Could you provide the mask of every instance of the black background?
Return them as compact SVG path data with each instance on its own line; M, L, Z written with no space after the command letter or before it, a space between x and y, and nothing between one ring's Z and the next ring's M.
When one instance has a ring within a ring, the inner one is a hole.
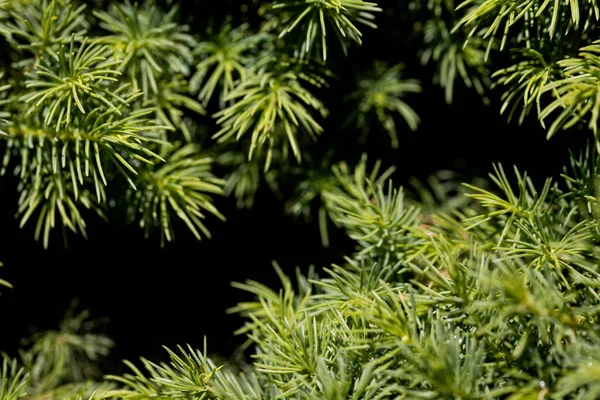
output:
M266 189L260 191L253 210L236 210L234 199L220 199L217 206L228 218L226 224L214 219L208 223L214 239L197 242L184 231L179 231L175 243L161 250L157 237L146 239L136 226L126 224L114 216L109 224L94 218L88 218L88 240L70 236L68 250L56 239L46 252L34 239L31 225L21 230L15 217L17 200L15 179L8 177L0 180L0 258L5 265L0 274L15 285L13 290L3 289L0 301L0 348L14 354L21 338L36 330L54 329L73 298L79 298L81 307L89 309L94 317L107 317L102 330L117 342L109 361L108 372L119 372L121 359L137 359L140 355L158 361L166 358L161 345L189 344L200 348L206 334L210 352L228 356L243 339L232 335L242 322L237 316L225 314L225 310L249 296L230 287L230 282L254 279L277 288L278 281L270 262L275 259L288 273L298 266L305 270L311 264L322 267L338 261L352 247L340 232L334 233L331 249L322 249L316 224L284 216L282 203ZM330 65L339 78L321 95L332 116L324 122L325 132L317 144L322 148L335 147L339 159L357 160L362 151L367 151L372 159L381 158L385 165L396 165L395 182L402 185L412 176L423 178L442 168L461 171L465 177L486 176L493 162L501 162L506 166L516 165L538 179L557 175L568 159L568 148L578 150L590 136L586 130L562 132L550 141L545 140L545 133L533 116L522 126L506 123L506 118L499 115L498 93L491 93L492 104L486 107L476 93L458 82L454 104L445 104L443 90L431 84L434 68L421 66L417 54L420 41L412 36L416 16L409 13L404 3L388 1L385 14L378 16L379 30L364 29L364 46L351 46L349 58L334 56ZM355 72L368 67L374 59L405 63L405 77L422 79L423 93L408 99L423 120L418 131L402 130L399 150L391 149L386 132L375 132L364 147L357 145L356 132L341 129L341 122L351 111L339 100L353 88ZM226 14L234 14L234 23L247 18L240 10L239 1L186 1L183 12L193 31L201 32L211 18L218 21Z

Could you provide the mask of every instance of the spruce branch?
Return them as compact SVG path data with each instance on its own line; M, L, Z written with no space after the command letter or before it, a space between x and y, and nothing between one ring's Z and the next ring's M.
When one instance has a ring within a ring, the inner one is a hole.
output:
M132 87L134 91L141 91L141 104L136 106L145 108L150 107L154 108L157 121L162 125L181 132L188 143L194 139L189 123L185 118L187 112L203 115L207 114L204 107L190 96L191 87L187 79L190 74L194 59L192 50L197 44L193 37L187 33L189 27L175 23L177 7L172 7L170 11L166 14L150 3L140 5L127 2L123 4L113 4L108 11L98 11L93 13L101 21L100 26L113 34L98 37L98 41L108 46L111 50L112 59L120 61L119 67ZM165 132L158 136L164 140Z
M571 152L570 155L569 165L565 166L561 175L564 181L565 190L560 197L580 207L582 213L590 220L590 217L597 218L600 211L600 204L599 200L600 190L600 162L596 148L588 145L578 156Z
M554 82L560 79L562 75L562 71L556 64L547 62L544 58L543 54L533 49L516 49L514 53L518 56L514 57L523 60L506 68L500 69L491 76L497 79L493 86L502 86L506 88L501 98L503 102L500 112L502 114L508 110L508 120L510 121L516 113L519 113L518 118L518 123L522 124L525 118L530 112L534 104L538 115L542 114L541 98L543 93L547 91L547 84Z
M217 123L221 124L222 129L213 136L220 143L233 138L238 141L247 133L251 131L250 147L248 151L249 161L257 149L264 146L268 149L265 165L265 171L269 168L275 143L285 141L290 145L293 153L297 160L301 161L301 152L298 142L298 134L306 132L313 139L322 132L322 128L310 113L310 109L317 111L325 118L327 112L322 104L302 83L302 77L292 72L274 73L261 69L235 88L226 99L234 102L234 104L216 113Z
M349 199L339 196L325 195L326 200L329 204L330 214L337 225L343 227L350 237L358 242L361 249L356 258L360 259L363 254L373 258L376 253L382 257L382 262L385 266L403 253L404 241L408 239L407 232L416 224L418 212L415 208L405 207L403 192L392 189L392 183L390 179L387 190L384 190L382 185L367 190L360 188L362 194L361 198Z
M395 168L390 168L380 173L381 162L377 161L367 176L367 155L363 154L357 166L352 170L346 162L340 162L332 167L326 157L317 168L310 169L304 178L298 185L294 194L286 204L286 212L296 216L302 215L306 218L310 218L312 213L312 203L318 203L318 220L322 243L324 247L329 247L328 218L338 225L337 219L341 214L338 208L341 204L355 206L360 208L364 196L368 197L370 202L373 195L372 189L387 179L393 172Z
M109 11L95 11L94 15L100 20L100 26L111 34L99 37L98 41L111 47L115 59L121 61L121 70L125 72L135 90L141 90L146 98L159 91L157 82L163 77L172 74L180 74L187 77L190 73L190 67L193 63L192 48L196 47L196 41L187 33L189 26L177 24L174 20L178 9L174 5L166 15L149 2L141 6L136 3L126 2L122 4L113 4L109 7Z
M6 9L10 12L10 17L5 21L0 21L0 33L5 36L11 45L16 49L28 53L28 57L18 62L17 67L31 67L32 63L36 63L41 57L55 57L55 53L62 43L73 40L79 43L83 40L89 26L86 20L84 12L86 8L86 4L75 7L70 0L43 0L39 1L22 2Z
M19 207L22 227L33 215L38 214L35 237L43 239L45 248L49 243L50 231L57 226L85 235L84 209L91 209L102 217L107 198L104 188L121 173L134 190L140 172L165 159L159 154L168 141L167 132L177 130L190 142L193 135L187 112L205 114L203 106L189 96L189 84L185 79L193 60L191 48L196 42L174 20L176 9L164 14L152 6L139 6L128 3L96 13L105 29L112 30L114 34L89 40L83 28L88 26L83 7L73 11L68 1L54 0L44 4L8 7L14 12L6 22L11 32L19 30L10 20L21 21L27 13L38 16L39 23L34 23L48 39L39 52L26 43L16 50L28 50L35 59L22 65L14 64L19 70L10 70L12 76L24 74L23 85L18 82L0 86L0 123L7 145L3 158L1 173L13 166L21 181ZM198 208L200 203L207 202L201 206L220 217L217 210L196 192L193 202L187 192L184 205L176 203L173 211L192 224L194 234L206 228L193 218L203 218ZM185 216L178 207L187 210L191 206L199 216ZM117 78L124 74L126 83ZM206 185L222 185L216 181Z
M119 61L107 61L108 51L107 47L94 44L86 45L86 38L75 53L75 39L72 35L68 50L62 45L60 50L51 57L41 57L42 62L36 65L34 72L28 74L25 87L32 90L19 99L30 106L27 112L30 116L35 111L44 116L44 124L53 125L58 132L63 125L70 125L77 111L83 114L89 113L94 106L104 105L120 114L119 106L127 103L126 100L110 91L106 86L106 82L118 82L115 76L121 73L115 68L119 65Z
M390 395L392 391L382 391L380 385L385 379L375 367L373 363L367 364L361 370L357 370L356 365L357 360L350 352L340 351L332 362L328 362L321 360L318 365L318 371L315 377L315 382L311 385L309 389L305 389L298 393L298 398L305 400L312 399L326 400L327 399L337 400L348 399L356 400L360 399L371 400L381 398L385 395Z
M510 335L503 345L505 351L510 352L513 363L527 354L531 357L532 364L529 373L544 376L543 361L550 351L556 359L564 358L577 339L577 331L587 330L596 313L595 307L579 306L577 292L565 287L559 287L548 271L536 271L511 262L495 262L493 271L489 269L479 278L480 287L486 296L471 302L471 308L480 310L481 315L488 320L490 332L499 332ZM499 318L505 318L506 322L500 322ZM544 346L552 346L551 349Z
M157 90L155 94L142 103L142 107L147 108L153 108L157 120L157 124L165 127L169 130L181 132L187 142L192 142L194 138L194 130L192 125L186 116L190 112L196 115L206 115L206 110L200 103L188 95L189 89L187 82L183 81L181 76L174 76L169 80L165 78L157 82ZM165 138L164 134L157 137ZM165 133L161 129L159 133Z
M482 39L489 38L490 42L499 36L501 37L500 50L504 49L509 37L509 33L523 29L523 24L539 21L541 30L551 39L558 33L566 32L572 27L576 27L580 24L592 23L598 20L598 7L595 0L582 2L576 1L568 3L532 0L507 1L503 0L466 0L459 4L458 9L463 9L464 13L453 29L453 33L464 27L471 30L471 36L481 28L485 29Z
M3 355L2 365L0 369L0 400L18 400L27 396L27 388L29 384L29 376L22 367L19 367L16 359L10 359L5 355Z
M501 191L501 195L497 194L485 189L465 184L467 188L471 189L475 192L468 196L480 202L483 208L489 209L489 212L470 217L466 220L469 224L467 230L497 218L502 219L498 239L498 245L504 240L517 219L521 218L527 220L543 213L548 206L546 200L551 188L551 179L546 180L542 190L538 192L527 175L522 175L515 166L514 172L517 179L518 192L513 191L513 186L508 179L502 165L494 165L494 174L490 174L490 178Z
M597 143L599 108L600 97L598 91L600 76L600 58L597 54L600 50L600 40L580 49L579 57L565 59L557 62L558 66L563 69L564 78L549 83L543 87L543 92L551 92L555 99L542 110L539 117L542 122L552 113L559 112L548 129L547 138L551 137L562 129L567 129L585 119L589 119L588 128L592 130Z
M101 202L105 195L103 190L98 186L95 200L88 189L78 189L77 184L72 184L75 180L74 172L54 173L44 168L40 174L32 179L32 181L22 184L20 192L18 214L21 218L20 227L23 228L32 217L38 213L34 236L35 240L43 239L43 247L48 249L51 230L59 226L64 230L68 229L74 233L79 233L86 237L86 224L83 214L83 209L92 210L99 216L104 218Z
M333 265L329 268L324 269L327 276L320 279L311 281L317 289L314 296L310 309L316 313L328 313L332 306L342 318L351 318L363 328L367 327L370 316L356 312L360 309L368 310L372 314L381 309L377 302L381 297L396 291L385 282L394 281L402 268L400 261L394 264L380 264L366 258L358 261L347 256L344 265ZM353 337L347 340L359 349L366 344L368 349L372 347L367 343L374 338L370 330L366 329L358 332L348 332Z
M261 400L276 398L280 392L269 379L262 375L258 375L250 368L246 368L240 372L236 373L225 368L221 368L218 373L214 375L212 382L214 397L218 399L234 399ZM209 359L210 365L214 368L214 363Z
M402 243L407 232L415 223L418 212L415 208L405 207L403 193L393 189L391 180L387 180L387 189L384 183L394 170L390 168L379 175L381 162L377 161L370 174L367 176L367 158L364 154L352 175L344 164L333 166L332 170L337 180L337 185L322 194L328 214L337 226L343 228L351 238L359 242L359 252L355 258L360 259L363 255L373 260L380 256L383 265L394 263L397 255L402 253Z
M325 248L329 246L328 220L330 219L339 227L345 227L349 220L359 216L369 214L365 209L373 205L378 195L377 190L394 171L393 167L381 172L381 161L377 161L369 172L367 168L367 156L363 154L360 161L356 166L354 170L344 161L331 166L329 158L322 159L317 169L312 169L297 188L295 196L290 199L286 205L287 212L297 216L302 214L308 219L312 218L313 207L311 203L317 203L317 215L322 242ZM382 213L382 218L386 219L388 210L384 211L375 206L374 213ZM387 202L389 193L382 196L382 201ZM351 217L344 212L348 212L353 215ZM353 234L347 231L348 235ZM349 217L348 221L344 217Z
M373 124L371 119L376 116L377 120L389 134L393 149L399 146L398 135L395 119L396 115L401 116L412 131L416 130L420 120L417 114L403 99L408 94L421 92L420 82L414 79L402 80L401 75L403 64L394 65L390 67L384 63L375 62L372 70L367 75L358 80L358 87L350 96L357 104L357 110L348 122L356 122L357 128L361 129L365 135L369 133Z
M80 382L98 377L97 363L98 359L107 355L114 342L105 336L91 333L97 322L89 319L89 313L86 311L75 313L75 302L56 331L50 331L36 334L22 342L30 348L19 351L24 367L30 372L30 394L34 396L46 393L79 392L84 393L94 386L96 390L104 385L95 385L88 383L71 385L76 382Z
M125 389L111 393L111 397L138 399L153 397L162 398L186 398L211 399L212 386L211 381L220 368L216 368L206 354L206 339L203 353L193 349L189 345L185 348L179 347L179 354L166 348L170 358L170 363L156 364L142 358L142 363L149 376L144 376L141 370L132 363L126 360L126 364L132 371L134 375L128 374L122 377L111 375L106 378L125 384Z
M162 157L144 146L152 140L142 135L160 128L146 118L152 113L153 109L141 109L130 112L125 118L121 111L124 107L107 110L95 109L85 117L81 116L77 120L77 126L69 127L57 132L41 124L25 120L24 124L16 124L8 130L8 149L5 155L3 167L7 167L14 146L14 153L21 155L21 177L25 179L29 174L38 177L42 171L56 173L60 170L69 173L76 195L78 187L84 184L87 178L92 178L96 192L98 201L104 200L103 189L108 183L106 173L109 161L119 169L132 187L136 188L131 176L138 174L135 161L150 164L159 161L165 161Z
M228 197L233 195L236 200L236 204L238 208L246 208L250 209L254 204L256 196L263 181L271 188L274 193L278 193L278 184L277 182L278 172L275 168L265 172L264 167L266 152L259 150L256 156L249 160L245 151L239 151L231 150L218 155L215 160L218 165L224 167L231 172L225 176L224 195ZM276 161L285 160L287 157L274 149L271 157Z
M406 343L401 340L397 341L399 352L407 361L404 365L395 370L394 375L399 376L410 376L410 380L396 390L401 393L410 393L416 398L457 398L461 399L476 398L481 391L481 381L488 377L483 375L485 366L484 352L478 342L458 329L452 329L451 325L441 323L438 319L419 338L415 338Z
M3 170L7 168L13 149L21 155L21 178L27 178L29 173L39 180L40 172L56 174L60 168L70 176L74 198L77 199L79 187L83 185L86 178L92 178L96 191L97 201L102 202L104 198L102 186L108 185L106 160L111 160L121 170L133 186L128 174L136 174L131 158L148 164L163 159L145 146L150 139L142 135L161 128L151 123L146 116L154 110L141 108L133 111L124 109L140 95L127 93L128 86L110 87L116 80L118 62L106 60L107 48L96 44L86 45L85 39L75 54L75 42L72 37L69 51L62 49L55 55L56 59L44 57L42 61L29 76L26 82L27 91L20 99L29 105L25 114L13 117L13 123L8 130L8 148L4 158Z
M162 245L165 239L170 243L174 238L172 215L177 216L200 241L202 235L210 238L211 236L203 221L206 217L206 213L212 214L222 220L226 218L213 206L212 194L222 195L224 181L215 177L211 172L212 158L202 155L199 151L198 147L192 144L188 144L179 148L173 148L165 155L166 163L155 167L143 170L139 177L139 190L130 192L129 197L131 201L130 215L139 221L147 236L152 228L160 227Z
M206 343L205 341L204 352L194 351L188 344L188 350L187 352L180 347L179 349L181 356L167 349L171 359L170 367L162 366L157 368L164 377L159 381L168 391L175 392L182 392L194 396L202 396L209 390L203 386L209 383L213 375L217 372L219 368L210 368L207 361L206 348Z
M359 44L362 44L362 34L355 24L357 22L372 28L378 27L372 22L375 18L373 13L383 11L376 3L359 0L278 0L273 3L273 11L278 12L282 20L281 25L287 26L280 32L280 38L290 34L293 30L298 30L300 39L299 51L302 56L308 56L317 47L324 62L327 58L327 34L332 31L340 43L345 55L347 51L346 39L351 40Z
M489 101L486 92L491 83L489 77L488 67L484 64L488 54L494 46L494 42L484 43L481 31L473 33L466 29L461 29L451 33L452 27L459 15L455 9L457 4L452 0L434 0L426 2L427 22L418 25L418 30L423 36L424 47L420 52L421 63L425 65L435 63L436 71L434 78L434 83L439 84L444 90L446 102L450 104L454 97L456 81L460 78L466 87L473 87L487 105ZM424 8L420 2L411 2L411 7L416 10Z
M253 50L263 41L270 37L264 33L251 33L248 23L233 27L228 23L221 27L218 32L213 32L211 28L207 33L207 40L199 42L194 51L194 55L200 58L200 62L196 66L196 71L190 80L190 91L198 93L198 97L205 108L213 96L218 87L220 87L219 103L220 108L224 108L229 94L238 84L246 79L248 66L253 62Z
M5 172L13 155L20 155L21 162L17 169L22 182L20 190L19 211L22 227L36 211L40 211L35 233L36 240L42 236L45 248L49 243L49 234L52 228L57 227L57 217L64 228L85 234L85 224L80 208L92 209L102 216L101 205L105 200L104 187L107 183L107 159L114 161L120 168L135 171L123 155L146 162L159 157L140 144L148 141L137 133L156 128L145 123L143 117L151 111L143 110L131 113L123 118L122 105L106 110L107 104L97 98L108 91L99 87L99 94L89 92L93 87L84 82L88 77L85 71L87 65L80 65L79 60L95 60L98 48L95 44L85 48L85 42L77 54L70 52L60 57L61 64L47 64L60 68L63 78L53 74L48 67L40 73L47 81L33 79L27 82L33 88L24 100L43 98L32 106L41 111L41 115L30 110L29 114L14 116L12 123L7 130L7 147L3 159L2 172ZM97 106L85 115L76 109L76 103ZM91 75L91 81L105 73L102 67L93 71L100 75ZM94 200L87 186L92 181L96 196ZM52 122L56 113L59 119L53 129L46 125ZM41 92L36 88L56 85ZM48 107L44 100L54 98ZM110 93L111 98L118 98L118 94ZM76 76L70 79L69 72Z

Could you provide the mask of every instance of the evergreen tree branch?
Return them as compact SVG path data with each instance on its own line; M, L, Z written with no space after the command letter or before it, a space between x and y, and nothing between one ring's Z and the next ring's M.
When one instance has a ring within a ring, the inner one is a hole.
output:
M316 47L324 62L327 58L327 34L331 30L340 43L344 52L347 53L347 47L345 41L349 39L361 45L362 34L355 24L357 22L372 28L378 27L372 22L375 18L373 13L383 11L376 3L359 0L326 0L322 1L302 0L278 0L273 3L273 10L279 13L282 25L286 26L279 35L280 38L290 34L293 30L298 30L300 39L300 53L304 56L309 55Z
M144 229L147 235L153 227L160 227L162 245L166 239L169 243L174 237L172 215L176 215L199 240L202 234L210 239L211 236L203 221L206 217L205 211L224 221L225 217L212 204L211 194L222 195L224 181L215 177L211 172L212 159L199 153L197 146L189 144L178 148L173 148L165 155L166 163L151 169L145 169L139 177L139 184L140 190L131 192L129 196L131 200L130 215L139 221L140 227Z
M275 143L285 141L289 144L296 159L301 161L301 151L298 144L298 135L305 132L313 139L322 132L322 128L310 113L311 109L317 111L324 117L328 114L322 103L304 87L301 81L302 77L292 72L273 73L261 68L252 76L235 88L226 99L235 103L215 114L217 121L223 128L212 136L222 143L233 138L237 141L250 131L251 135L250 147L248 153L249 161L258 148L264 146L268 149L265 165L265 171L269 168Z
M29 376L24 369L19 367L16 359L9 359L5 354L3 357L2 366L0 370L0 400L18 400L24 398L27 394L27 389Z
M356 127L362 130L366 136L369 132L373 124L372 117L376 117L379 123L389 134L393 148L397 148L399 144L395 116L401 116L412 131L416 130L420 120L417 114L404 100L405 94L422 92L419 81L413 79L409 80L401 80L401 73L403 66L400 64L390 67L385 64L376 62L372 71L365 77L358 79L358 87L350 96L357 104L357 110L347 123L356 122Z

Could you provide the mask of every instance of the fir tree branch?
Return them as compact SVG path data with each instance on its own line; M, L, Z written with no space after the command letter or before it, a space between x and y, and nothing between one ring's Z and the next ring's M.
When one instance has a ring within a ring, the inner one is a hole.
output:
M131 205L130 214L139 220L140 227L144 229L147 235L153 227L160 227L161 237L161 245L166 240L170 242L174 239L174 234L172 216L173 214L184 223L197 239L201 239L201 234L209 238L211 236L203 221L206 217L205 211L223 220L226 218L212 204L211 194L223 195L224 181L215 177L211 172L212 159L199 153L197 146L189 144L178 148L173 148L165 155L166 163L151 169L146 169L139 177L140 190L130 193Z
M349 121L348 126L352 122L356 122L356 127L362 130L365 135L369 133L373 124L372 117L376 117L379 123L389 134L393 148L397 148L399 144L395 119L396 115L401 116L412 131L416 130L420 120L417 114L403 99L407 94L421 92L420 82L416 80L402 80L400 75L404 65L399 64L390 67L384 63L376 63L367 76L358 79L358 88L349 96L357 102L357 109Z
M55 57L55 53L63 43L72 40L78 43L82 41L87 32L88 26L84 13L86 5L75 7L70 0L42 0L38 2L8 2L12 7L8 8L11 18L0 23L0 33L5 36L15 49L28 53L28 57L18 62L17 66L24 68L30 67L43 57Z
M114 76L120 74L116 68L120 62L106 61L108 48L92 44L87 47L85 38L75 53L75 39L73 35L68 50L63 45L59 51L50 57L41 57L41 63L37 64L33 73L28 74L28 78L25 82L25 87L32 90L18 99L29 105L28 114L36 112L44 116L44 125L53 125L58 132L62 126L69 126L78 111L84 115L93 109L102 105L107 106L109 110L114 110L120 115L118 106L128 103L125 99L107 90L105 86L107 82L119 82Z
M418 25L417 31L423 36L424 47L420 52L420 57L423 64L435 63L436 67L434 82L444 88L446 102L451 103L454 97L455 83L459 77L468 88L473 87L487 105L489 101L486 92L491 83L485 62L489 53L495 46L495 42L491 41L486 44L482 37L483 31L470 32L470 29L460 29L451 33L452 27L459 15L455 9L457 4L452 0L435 0L427 2L425 7L421 2L411 2L411 6L416 12L426 8L425 15L426 22Z
M156 7L148 3L141 6L127 1L123 4L114 4L109 7L109 11L95 11L94 15L101 21L100 26L112 34L100 37L99 41L112 47L114 58L121 61L121 69L126 72L129 81L133 86L135 90L141 90L146 97L158 92L158 81L163 77L173 73L187 76L190 72L190 67L193 62L192 48L196 46L196 41L187 32L188 26L177 24L174 20L178 7L172 7L168 13L164 14Z
M541 98L542 94L547 90L547 84L558 80L562 76L562 72L556 64L547 62L542 54L533 49L518 49L514 52L523 60L509 67L495 72L491 77L497 79L494 85L507 87L501 98L503 102L500 112L509 111L508 118L510 122L515 113L519 112L518 121L521 125L525 118L530 112L534 104L538 115L542 114Z
M200 62L196 65L196 71L190 81L190 90L197 93L202 104L206 107L218 86L220 86L219 104L220 108L224 108L229 94L238 84L246 79L248 65L253 62L252 51L263 41L270 38L267 34L261 33L255 34L250 31L248 23L234 28L228 22L217 32L208 31L208 40L198 43L194 51L195 55L200 58Z
M278 73L274 74L262 68L238 86L225 98L235 103L215 114L218 123L222 125L222 129L212 136L222 142L234 138L239 141L249 130L252 134L248 154L249 161L259 147L266 146L268 150L265 165L265 170L269 168L272 157L273 148L276 142L284 140L288 142L296 159L301 161L301 151L298 144L298 135L302 132L308 133L313 139L322 132L322 128L310 113L310 109L317 111L324 117L328 114L322 103L301 84L301 77L292 72Z
M68 229L75 233L80 233L86 238L86 224L82 212L83 208L93 211L100 216L104 217L100 201L106 196L99 185L95 200L87 189L80 189L72 182L76 179L73 172L56 173L43 169L41 173L29 182L23 184L20 192L18 214L21 218L20 225L21 229L27 223L34 214L38 213L34 237L36 241L43 237L43 247L48 249L51 230L59 226L64 230Z
M50 398L60 397L60 393L66 394L70 393L74 398L76 393L81 396L89 395L90 389L95 391L107 387L106 385L96 385L89 383L83 383L76 385L70 385L74 382L81 382L85 380L98 377L97 360L101 357L107 355L110 349L115 344L105 336L90 332L97 323L89 320L89 313L85 311L75 314L73 305L56 331L50 331L37 334L24 341L25 345L32 345L28 349L19 351L24 367L30 372L30 395L35 397Z
M344 52L347 53L346 38L361 45L362 34L353 22L358 22L372 28L378 27L372 22L375 17L373 13L383 11L373 2L366 2L362 0L322 0L318 1L308 0L278 0L273 3L273 10L278 12L282 19L281 24L287 26L280 32L280 38L290 34L294 30L300 30L300 53L307 56L317 47L324 62L327 58L327 34L331 29L339 41Z
M0 400L18 400L25 397L27 394L27 387L29 383L29 376L24 369L18 366L16 359L10 359L4 354L1 370L0 368Z
M543 87L543 92L551 92L556 99L540 112L539 118L543 122L552 112L559 111L558 115L550 126L546 137L551 138L559 129L568 129L585 118L589 118L588 128L593 132L598 143L598 104L600 100L597 91L600 74L600 59L597 54L600 49L600 41L580 49L580 57L562 60L557 63L559 67L563 69L564 78L549 83Z

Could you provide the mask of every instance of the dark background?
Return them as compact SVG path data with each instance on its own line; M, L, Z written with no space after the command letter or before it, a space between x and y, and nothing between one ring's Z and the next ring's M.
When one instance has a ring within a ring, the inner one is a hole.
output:
M225 314L225 310L249 296L230 287L230 282L254 279L276 288L279 283L270 262L275 259L288 273L298 266L306 270L311 263L319 268L341 260L341 256L352 248L340 232L334 232L331 250L321 248L317 224L284 216L283 203L266 189L260 191L253 210L236 210L234 199L220 199L217 206L228 217L226 224L214 219L208 223L214 239L198 242L181 229L175 243L161 250L157 237L146 240L136 226L126 224L114 216L109 224L94 218L88 218L88 240L70 236L68 250L56 239L47 252L33 238L33 226L20 230L15 218L17 199L15 178L0 178L0 258L5 265L0 274L15 285L14 290L3 289L0 301L0 348L13 354L22 338L35 331L55 328L73 298L79 298L81 308L89 309L94 317L107 317L102 330L116 341L107 372L118 372L121 360L143 356L155 360L166 359L161 345L189 344L200 348L206 334L210 352L228 356L242 340L231 333L243 322L238 316ZM465 177L486 176L493 162L501 162L506 166L517 165L537 179L557 175L568 159L568 148L576 150L582 147L590 132L572 130L547 141L543 130L532 116L524 126L506 123L506 118L499 115L498 93L491 93L492 104L486 107L476 93L458 82L453 105L445 104L442 89L431 84L434 68L421 66L417 54L421 42L412 35L415 16L408 13L404 3L388 1L385 14L378 16L379 30L364 29L364 46L352 46L348 59L335 54L330 65L339 78L321 95L332 116L324 122L325 132L317 144L322 148L335 147L338 159L357 160L362 151L368 151L371 160L381 158L386 166L396 165L395 182L402 185L411 176L423 178L441 169L459 170ZM357 133L339 126L350 110L340 99L353 89L355 73L369 66L374 59L406 63L405 77L422 79L423 92L408 99L423 120L418 132L402 129L400 149L391 149L386 132L374 132L365 146L357 145ZM239 1L186 1L183 12L194 31L202 31L209 19L220 20L229 12L237 23L253 13L252 4L246 14L240 13Z

